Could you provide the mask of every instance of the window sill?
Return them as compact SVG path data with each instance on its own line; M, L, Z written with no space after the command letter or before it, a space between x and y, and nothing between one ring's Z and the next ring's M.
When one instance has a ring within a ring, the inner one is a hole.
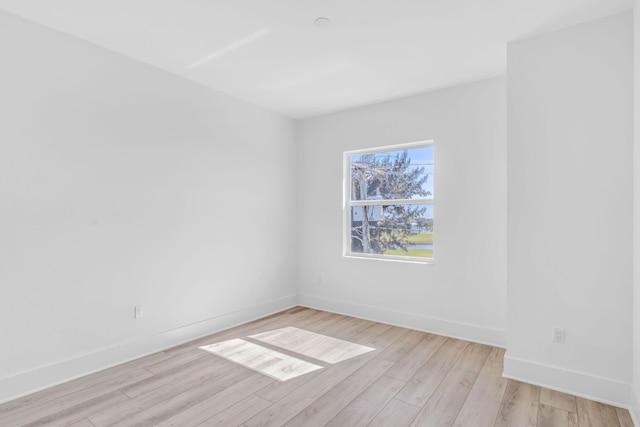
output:
M343 254L344 258L355 259L359 259L379 261L405 263L413 264L434 265L434 259L432 258L427 259L412 257L405 257L383 256L374 255L358 254Z

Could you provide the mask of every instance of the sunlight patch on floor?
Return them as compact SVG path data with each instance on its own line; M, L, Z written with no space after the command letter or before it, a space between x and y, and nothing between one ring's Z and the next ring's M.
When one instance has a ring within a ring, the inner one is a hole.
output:
M199 348L280 381L285 381L320 369L324 367L255 343L250 341L258 341L270 347L274 347L326 364L334 364L376 350L373 348L293 327L287 327L248 336L247 340L238 338L203 346Z
M314 371L322 368L321 366L301 360L296 358L259 345L239 339L230 340L200 347L201 349L205 350L280 381L285 381Z
M343 340L312 332L293 327L287 327L279 329L249 336L250 338L275 346L327 363L334 364L366 353L375 350L373 348Z

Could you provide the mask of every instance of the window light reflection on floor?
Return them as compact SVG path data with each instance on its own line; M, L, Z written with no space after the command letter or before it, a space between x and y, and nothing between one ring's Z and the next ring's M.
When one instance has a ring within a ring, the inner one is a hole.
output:
M200 347L202 349L280 381L285 381L321 369L321 365L304 360L240 338L229 340ZM249 340L256 341L316 360L322 364L334 364L366 353L375 350L373 348L293 327L286 327L275 330L249 336Z
M332 364L337 363L368 352L374 350L373 348L293 327L287 327L276 330L249 336L253 339L298 353L308 357Z
M322 367L276 351L241 339L234 339L201 347L200 348L273 378L281 381L285 381L296 377L322 368Z

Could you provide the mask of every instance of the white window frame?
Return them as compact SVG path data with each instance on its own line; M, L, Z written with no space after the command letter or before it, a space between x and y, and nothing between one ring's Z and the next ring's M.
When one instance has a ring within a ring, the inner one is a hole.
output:
M434 147L434 140L425 140L416 142L347 151L343 152L343 256L347 258L370 259L386 261L405 262L425 264L433 264L435 256L435 240L434 243L434 256L429 258L395 255L371 254L351 252L351 208L359 206L408 205L423 205L427 204L434 205L434 200L433 195L428 197L412 199L393 199L391 204L389 200L351 200L351 185L352 181L351 170L351 157L364 154L372 154L391 151L398 151L415 148L426 147ZM434 176L435 174L435 149L434 151Z

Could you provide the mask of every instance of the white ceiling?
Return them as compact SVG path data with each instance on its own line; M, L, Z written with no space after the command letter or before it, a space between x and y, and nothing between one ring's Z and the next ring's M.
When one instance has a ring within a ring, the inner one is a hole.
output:
M632 0L172 0L0 0L0 8L38 23L43 24L253 103L295 118L305 118L410 95L506 73L506 42L632 9ZM325 29L314 26L317 17L329 17L333 24Z

